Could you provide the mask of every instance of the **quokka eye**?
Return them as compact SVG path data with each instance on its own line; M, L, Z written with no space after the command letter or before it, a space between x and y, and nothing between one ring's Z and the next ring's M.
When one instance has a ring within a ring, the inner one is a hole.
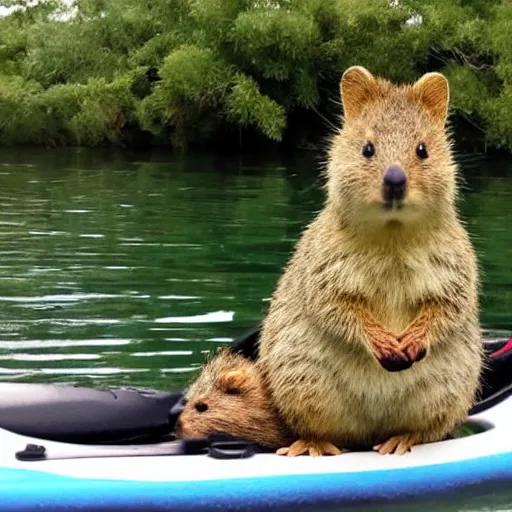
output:
M362 155L366 158L371 158L375 153L375 148L372 142L366 142L362 150Z
M206 411L208 410L208 406L206 403L202 402L199 402L195 404L195 408L197 412L201 413Z
M240 390L237 388L231 387L226 390L226 392L227 394L232 395L236 395L240 394Z
M420 143L417 147L416 149L416 153L419 158L424 159L428 158L428 153L426 145L424 143Z

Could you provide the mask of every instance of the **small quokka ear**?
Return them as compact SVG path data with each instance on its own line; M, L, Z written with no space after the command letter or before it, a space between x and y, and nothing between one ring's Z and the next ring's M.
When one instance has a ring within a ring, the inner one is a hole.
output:
M226 371L219 376L219 382L224 392L231 394L239 394L242 390L247 379L247 375L244 370L240 369L241 370L234 370Z
M377 96L378 90L378 83L375 77L365 68L361 66L352 66L343 73L340 86L345 119L353 118L358 116L366 104Z
M432 72L423 75L413 86L413 90L416 96L426 109L434 120L444 123L448 114L449 94L449 86L448 81L445 76L440 73Z

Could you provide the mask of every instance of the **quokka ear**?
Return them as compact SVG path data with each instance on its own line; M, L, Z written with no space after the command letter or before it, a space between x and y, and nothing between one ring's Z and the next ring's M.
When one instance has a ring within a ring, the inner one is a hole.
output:
M352 66L345 71L342 76L340 87L345 120L357 117L368 103L376 98L378 94L379 86L376 78L365 68L361 66Z
M223 372L219 377L219 382L222 389L225 393L230 394L240 394L242 391L247 380L247 375L246 370L240 369L238 370L231 370Z
M425 74L413 84L413 90L416 97L429 113L433 120L444 123L447 119L449 99L449 86L448 81L445 76L440 73L434 72Z

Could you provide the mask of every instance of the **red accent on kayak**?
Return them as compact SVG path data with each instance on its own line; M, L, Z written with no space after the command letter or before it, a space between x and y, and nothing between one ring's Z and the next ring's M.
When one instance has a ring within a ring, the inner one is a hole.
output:
M502 355L507 352L512 350L512 338L508 340L508 341L502 348L495 352L491 354L491 357L497 357Z

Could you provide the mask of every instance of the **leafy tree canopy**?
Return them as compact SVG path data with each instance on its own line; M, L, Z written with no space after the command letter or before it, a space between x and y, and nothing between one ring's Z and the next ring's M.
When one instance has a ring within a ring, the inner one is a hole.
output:
M0 18L0 144L84 145L127 144L142 138L150 143L182 147L222 140L267 140L277 143L292 139L296 146L315 136L322 137L340 123L339 80L344 69L353 64L365 65L374 73L396 81L412 81L428 70L440 70L451 80L452 110L454 122L474 127L475 137L488 147L512 150L512 49L507 31L512 24L512 3L503 0L291 0L9 0L0 5L11 13Z

